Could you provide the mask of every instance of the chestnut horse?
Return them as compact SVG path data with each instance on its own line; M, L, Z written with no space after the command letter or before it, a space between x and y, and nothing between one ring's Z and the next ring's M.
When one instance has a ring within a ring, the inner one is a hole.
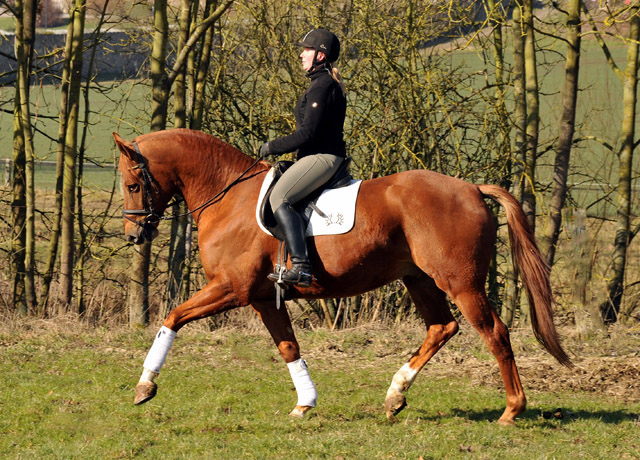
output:
M447 295L458 307L463 316L476 329L497 360L506 391L506 407L498 422L509 425L525 410L526 400L512 351L508 331L488 301L484 287L496 237L494 218L483 198L493 199L505 208L513 256L529 298L532 328L539 341L561 364L572 365L561 345L554 325L548 266L544 263L520 204L503 188L493 185L476 185L430 171L414 170L362 182L353 230L345 234L308 238L308 246L315 277L309 288L290 288L292 298L332 298L358 295L399 279L403 282L426 325L426 340L394 376L385 399L386 416L393 418L405 405L405 393L431 357L458 331L458 324L449 310ZM183 197L197 225L201 262L209 284L168 314L149 352L136 391L136 405L154 397L157 387L155 381L177 331L188 322L250 304L267 328L289 368L298 394L298 402L291 415L301 417L315 404L317 394L301 354L286 307L277 309L273 284L267 278L277 261L279 241L261 230L254 219L258 195L269 164L255 160L209 134L183 129L149 133L129 142L113 133L120 152L119 166L123 183L125 236L135 245L153 238L163 212L174 195Z

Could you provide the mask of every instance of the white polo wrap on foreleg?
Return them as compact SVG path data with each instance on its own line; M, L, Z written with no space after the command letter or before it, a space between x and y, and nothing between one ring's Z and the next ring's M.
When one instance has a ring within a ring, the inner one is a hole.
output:
M167 355L176 335L176 332L164 326L162 326L159 331L150 350L149 351L143 365L145 369L158 374L166 359Z
M310 375L306 363L303 359L297 359L299 360L287 364L298 396L297 406L304 406L315 407L317 400L317 392L314 384L310 377Z
M407 391L415 379L419 371L412 369L409 365L409 363L405 363L394 376L392 380L391 384L388 390L387 395L388 396L395 393L403 393Z

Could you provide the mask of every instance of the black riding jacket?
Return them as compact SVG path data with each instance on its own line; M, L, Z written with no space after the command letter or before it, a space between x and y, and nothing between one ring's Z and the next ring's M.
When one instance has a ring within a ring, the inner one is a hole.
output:
M346 147L343 138L343 130L346 108L346 99L342 92L340 85L332 77L328 66L321 67L306 74L311 80L310 85L299 101L294 111L296 122L296 131L292 134L277 138L269 142L269 153L278 154L297 151L297 159L310 155L320 153L329 153L342 157L346 157Z

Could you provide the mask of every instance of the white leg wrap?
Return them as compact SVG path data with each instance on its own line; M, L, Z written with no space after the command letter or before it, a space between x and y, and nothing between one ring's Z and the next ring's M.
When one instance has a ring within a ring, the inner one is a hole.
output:
M315 407L317 400L317 392L314 384L310 377L308 369L304 360L301 359L287 364L295 387L298 395L297 405Z
M394 376L391 384L386 395L389 396L395 393L402 393L407 391L417 376L418 372L410 367L409 363L405 363Z
M143 365L144 369L158 374L166 359L167 355L176 335L176 332L164 326L162 326L157 335L151 348L148 353Z

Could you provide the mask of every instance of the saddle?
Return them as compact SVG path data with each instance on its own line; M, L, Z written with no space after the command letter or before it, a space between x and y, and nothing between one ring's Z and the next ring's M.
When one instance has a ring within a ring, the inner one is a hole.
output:
M316 206L317 201L322 193L327 190L341 188L352 184L353 179L349 171L349 167L351 162L351 158L347 157L334 174L327 182L295 205L294 207L301 215L306 225L308 224L313 212L323 215L322 211ZM273 179L266 192L263 199L259 205L258 214L258 219L271 234L281 241L284 239L275 219L269 200L273 188L279 179L294 162L285 160L277 162L272 169L273 175Z

